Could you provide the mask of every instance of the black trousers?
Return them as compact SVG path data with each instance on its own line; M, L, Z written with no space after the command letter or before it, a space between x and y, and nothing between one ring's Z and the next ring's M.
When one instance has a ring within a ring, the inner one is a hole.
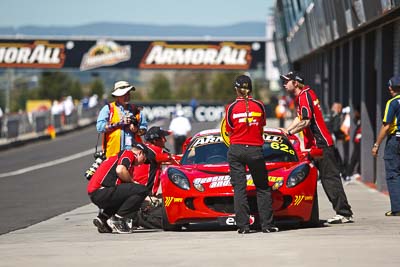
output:
M272 197L271 189L268 184L268 175L265 164L262 147L255 146L239 145L232 144L229 148L228 153L228 160L230 168L231 183L234 189L234 204L236 223L239 228L249 226L249 207L246 189L247 187L246 170L246 166L248 166L254 183L256 187L256 194L258 210L262 229L266 228L273 224Z
M323 157L317 161L317 165L320 172L320 179L324 190L328 198L337 214L348 217L348 216L352 216L351 206L348 204L347 197L344 190L342 182L341 182L339 166L335 156L335 147L333 146L323 148Z
M101 209L103 209L103 211L106 215L111 216L117 214L122 217L127 217L140 209L141 205L146 197L148 193L147 189L144 185L133 183L123 183L114 187L112 187L99 189L90 194L91 201Z
M175 154L181 154L182 152L182 148L183 144L186 140L187 137L183 135L178 135L180 136L174 136L174 146Z

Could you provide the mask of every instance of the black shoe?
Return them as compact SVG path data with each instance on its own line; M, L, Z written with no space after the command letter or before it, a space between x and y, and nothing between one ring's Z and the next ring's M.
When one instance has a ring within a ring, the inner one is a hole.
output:
M107 221L105 221L99 218L99 217L95 217L97 218L93 219L93 223L97 228L99 233L112 233L112 229L107 225Z
M273 225L272 226L268 226L268 227L262 229L263 234L264 233L268 233L277 232L279 231L279 228Z
M109 220L108 219L108 223L111 228L118 233L123 234L133 233L132 232L130 227L129 227L127 222L125 218L122 218L114 216Z
M385 213L385 216L400 216L400 210L399 212L395 212L389 211Z
M249 234L250 232L250 231L249 227L245 226L246 227L239 227L237 231L239 234Z

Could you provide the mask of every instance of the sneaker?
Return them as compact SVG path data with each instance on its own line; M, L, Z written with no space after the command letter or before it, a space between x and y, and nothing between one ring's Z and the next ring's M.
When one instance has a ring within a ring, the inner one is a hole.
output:
M350 216L346 217L338 214L336 215L332 218L331 218L326 221L330 224L336 224L349 223L353 223L354 221L352 216Z
M269 233L278 232L279 230L279 228L273 225L269 226L263 229L262 230L263 233Z
M132 233L125 219L121 217L114 216L107 221L107 222L110 227L116 232L122 234Z
M354 182L352 181L354 181L352 176L346 176L343 181L343 185L348 185L352 183Z
M98 217L97 216L94 220L93 218L93 223L97 228L99 233L112 233L112 229L107 225L107 221L105 221Z
M400 210L399 212L395 212L389 211L385 213L385 216L400 216Z
M346 176L344 179L345 182L349 182L352 181L352 176Z

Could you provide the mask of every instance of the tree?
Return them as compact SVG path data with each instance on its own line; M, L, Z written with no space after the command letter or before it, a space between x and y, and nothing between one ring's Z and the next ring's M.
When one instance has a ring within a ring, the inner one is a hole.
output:
M6 100L6 91L1 89L0 90L0 107L2 108L3 112L5 112Z
M239 74L236 72L217 72L212 81L211 88L213 99L225 101L228 100L235 98L236 96L233 90L233 84L235 80L235 79Z
M160 73L157 73L152 79L150 83L151 87L149 94L150 99L153 100L165 100L172 99L172 95L170 85L170 83L168 79L164 74Z
M79 100L83 98L83 95L81 83L77 80L76 80L72 82L72 86L69 89L69 95L71 95L73 99L77 99Z
M91 82L90 87L90 94L92 95L96 94L101 98L103 95L105 91L105 87L103 81L99 78L97 77Z
M51 72L45 71L47 72L43 72L39 80L39 87L38 92L39 98L43 99L58 100L63 96L68 95L70 87L72 87L73 81L68 74L61 72Z
M9 92L10 94L10 104L9 108L11 112L25 111L26 107L26 103L28 99L35 99L35 90L30 90L29 87L29 83L26 77L17 77L13 82L13 89Z

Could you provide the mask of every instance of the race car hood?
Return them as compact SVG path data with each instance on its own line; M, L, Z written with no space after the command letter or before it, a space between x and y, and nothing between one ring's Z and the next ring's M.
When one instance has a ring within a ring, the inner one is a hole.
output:
M229 174L229 167L228 163L224 163L226 164L194 164L189 166L181 165L180 168L185 170L186 171L198 171L206 173L219 174L223 175L224 174ZM270 172L270 171L274 171L280 169L287 170L285 169L290 169L294 166L298 165L298 162L274 162L272 163L266 163L267 170Z

